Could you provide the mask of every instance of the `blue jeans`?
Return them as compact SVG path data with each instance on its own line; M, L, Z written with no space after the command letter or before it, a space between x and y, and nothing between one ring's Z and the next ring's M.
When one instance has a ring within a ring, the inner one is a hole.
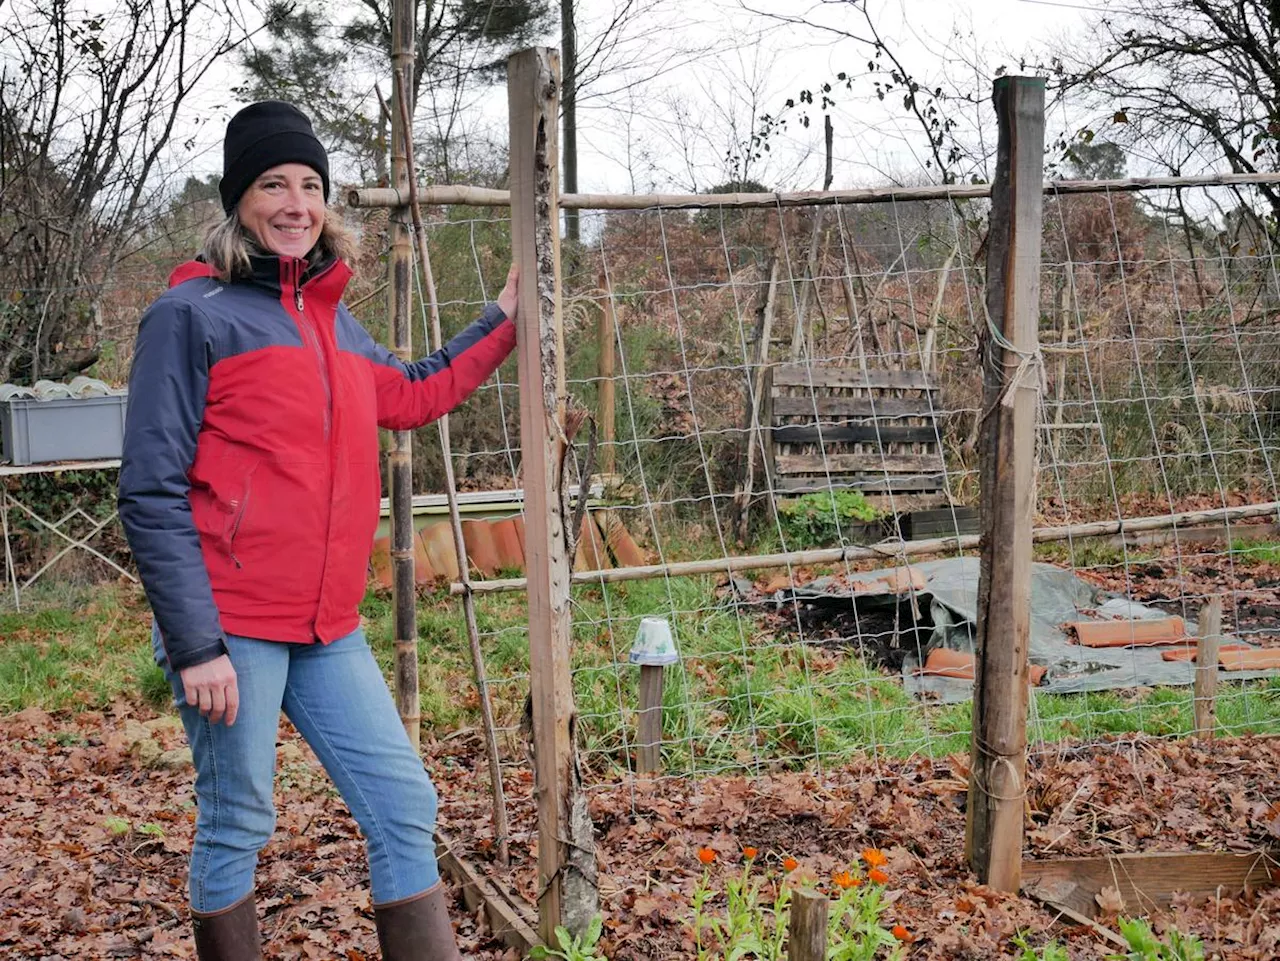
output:
M356 820L366 841L374 904L385 904L422 893L439 882L434 836L437 808L437 793L401 723L389 691L361 630L330 644L296 644L229 636L226 644L237 675L240 703L235 725L213 724L185 702L180 676L166 670L192 751L196 774L197 821L188 883L192 909L206 914L230 906L252 892L258 854L275 830L273 790L279 714L282 709L317 755Z

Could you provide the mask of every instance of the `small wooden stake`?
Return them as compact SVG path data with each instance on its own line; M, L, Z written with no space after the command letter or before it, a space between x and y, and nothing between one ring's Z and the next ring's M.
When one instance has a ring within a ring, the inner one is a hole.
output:
M788 961L827 961L828 900L825 895L813 890L801 888L793 892L792 897L787 954Z
M1030 591L1036 466L1035 433L1040 366L1038 344L1045 80L1027 77L1001 77L995 81L993 99L1000 127L988 238L987 310L991 329L984 332L984 390L980 427L982 547L977 605L977 662L972 712L971 767L966 822L966 855L981 883L1010 894L1019 889L1024 825Z
M1194 704L1195 736L1210 739L1215 736L1215 702L1218 677L1218 664L1222 619L1222 601L1220 597L1212 597L1200 611L1198 619L1198 634L1194 683Z
M643 774L661 773L662 706L664 675L665 668L660 665L641 665L640 670L638 731L637 742L637 772Z

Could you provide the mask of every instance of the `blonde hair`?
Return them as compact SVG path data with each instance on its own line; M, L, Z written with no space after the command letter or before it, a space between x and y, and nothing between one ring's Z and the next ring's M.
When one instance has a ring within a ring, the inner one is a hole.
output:
M210 229L205 238L201 253L203 258L218 274L221 280L228 283L246 276L251 272L250 255L263 250L256 240L242 224L237 211L233 210L225 219ZM349 266L353 266L358 252L358 245L354 235L335 214L327 212L316 247L319 251L345 261Z

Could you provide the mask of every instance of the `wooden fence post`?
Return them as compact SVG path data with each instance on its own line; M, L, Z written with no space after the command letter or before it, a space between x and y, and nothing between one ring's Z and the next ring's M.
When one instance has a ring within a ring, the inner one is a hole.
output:
M984 386L980 448L982 538L977 613L977 650L971 742L971 771L967 809L966 850L970 865L982 882L1000 891L1016 892L1020 886L1024 817L1032 528L1036 491L1036 421L1041 374L1038 349L1045 81L1034 77L1003 77L995 81L993 99L1000 127L987 247L987 311L990 329L985 331Z
M565 371L561 306L557 146L559 59L552 48L532 48L513 55L508 62L512 255L520 273L517 346L526 527L526 556L535 782L538 810L538 903L541 937L554 945L554 927L562 924L576 934L583 932L598 911L594 843L572 735L574 709L570 669L570 577L572 560L567 545L568 507L564 484L569 443L565 434Z
M1219 665L1219 652L1222 624L1222 598L1214 596L1199 611L1197 648L1193 692L1194 733L1196 737L1212 739L1215 733L1216 719L1216 695Z
M391 528L391 551L394 623L394 652L395 697L397 709L415 750L420 746L420 710L416 616L414 540L415 532L412 513L412 434L407 431L394 431L387 459ZM394 0L392 15L392 71L396 79L393 96L398 100L391 112L392 138L391 176L393 185L407 194L408 180L407 143L402 116L412 116L412 103L402 112L397 104L400 97L411 97L414 60L414 5L412 0ZM401 205L391 210L389 268L391 289L390 348L402 360L411 360L411 310L412 253L409 208Z

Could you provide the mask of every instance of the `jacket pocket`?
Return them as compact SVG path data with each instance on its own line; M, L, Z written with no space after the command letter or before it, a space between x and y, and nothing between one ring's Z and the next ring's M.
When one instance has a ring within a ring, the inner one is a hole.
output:
M236 553L237 540L244 531L247 517L253 497L253 479L257 466L256 462L246 471L239 495L229 501L230 514L226 530L226 544L229 557L237 569L242 569L242 564Z

